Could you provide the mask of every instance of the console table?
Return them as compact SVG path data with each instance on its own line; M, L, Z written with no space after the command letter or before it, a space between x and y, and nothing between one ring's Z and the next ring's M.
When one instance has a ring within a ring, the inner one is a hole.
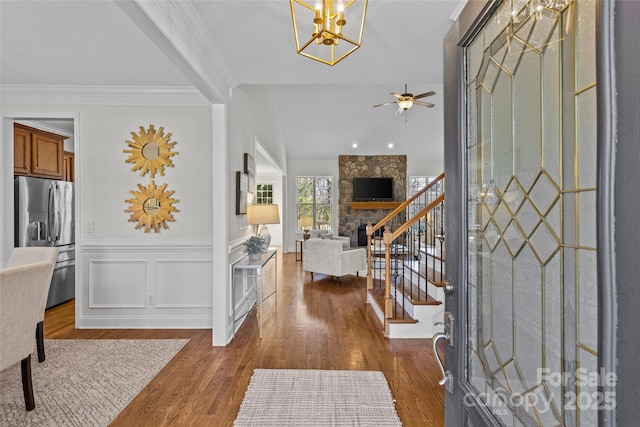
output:
M240 276L244 280L251 278L257 279L257 292L256 299L258 306L258 314L260 319L259 326L259 335L262 340L263 319L262 306L263 301L277 291L277 250L269 250L261 256L259 260L251 261L247 255L233 265L233 278L234 282L232 284L233 317L236 321L235 308L235 278ZM272 259L274 263L274 291L270 294L266 296L263 295L263 284L264 280L263 273L263 269Z

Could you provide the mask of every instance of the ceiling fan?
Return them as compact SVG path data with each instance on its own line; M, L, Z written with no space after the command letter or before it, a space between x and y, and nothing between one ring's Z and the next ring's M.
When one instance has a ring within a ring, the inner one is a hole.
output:
M400 114L406 111L414 105L424 106L430 108L434 107L434 104L422 101L418 101L418 99L426 97L435 95L434 91L423 93L418 95L414 95L408 92L406 83L404 93L400 94L393 92L390 94L397 98L394 102L388 102L372 106L375 107L384 106L394 104L398 104L398 109L395 114Z

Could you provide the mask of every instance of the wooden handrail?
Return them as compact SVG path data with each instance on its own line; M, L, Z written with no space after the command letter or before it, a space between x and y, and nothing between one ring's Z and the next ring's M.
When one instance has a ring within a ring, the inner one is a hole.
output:
M444 172L429 183L422 189L404 202L385 217L374 225L371 228L367 227L367 234L372 235L376 231L386 224L395 216L399 213L403 211L407 206L443 179L444 179Z
M399 227L397 230L393 230L390 239L391 242L396 239L410 227L418 221L425 215L430 211L443 202L445 197L443 193L422 209L415 215L410 219Z

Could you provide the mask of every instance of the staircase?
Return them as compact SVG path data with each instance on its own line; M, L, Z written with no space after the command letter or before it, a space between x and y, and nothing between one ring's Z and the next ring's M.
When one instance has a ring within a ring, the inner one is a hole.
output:
M387 338L430 338L436 333L442 331L442 327L435 325L443 321L445 269L444 248L444 172L375 225L367 224L367 299L380 321Z

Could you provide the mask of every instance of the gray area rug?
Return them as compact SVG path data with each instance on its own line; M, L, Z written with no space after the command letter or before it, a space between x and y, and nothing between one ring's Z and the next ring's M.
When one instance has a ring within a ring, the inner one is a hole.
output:
M0 426L107 426L168 362L172 359L189 340L156 339L152 340L45 340L46 361L38 364L36 353L32 354L32 374L36 407L30 412L25 411L19 362L0 373Z
M263 427L305 426L396 427L401 425L394 406L394 401L383 373L378 371L310 370L285 370L255 369L234 425L236 427L258 426Z

